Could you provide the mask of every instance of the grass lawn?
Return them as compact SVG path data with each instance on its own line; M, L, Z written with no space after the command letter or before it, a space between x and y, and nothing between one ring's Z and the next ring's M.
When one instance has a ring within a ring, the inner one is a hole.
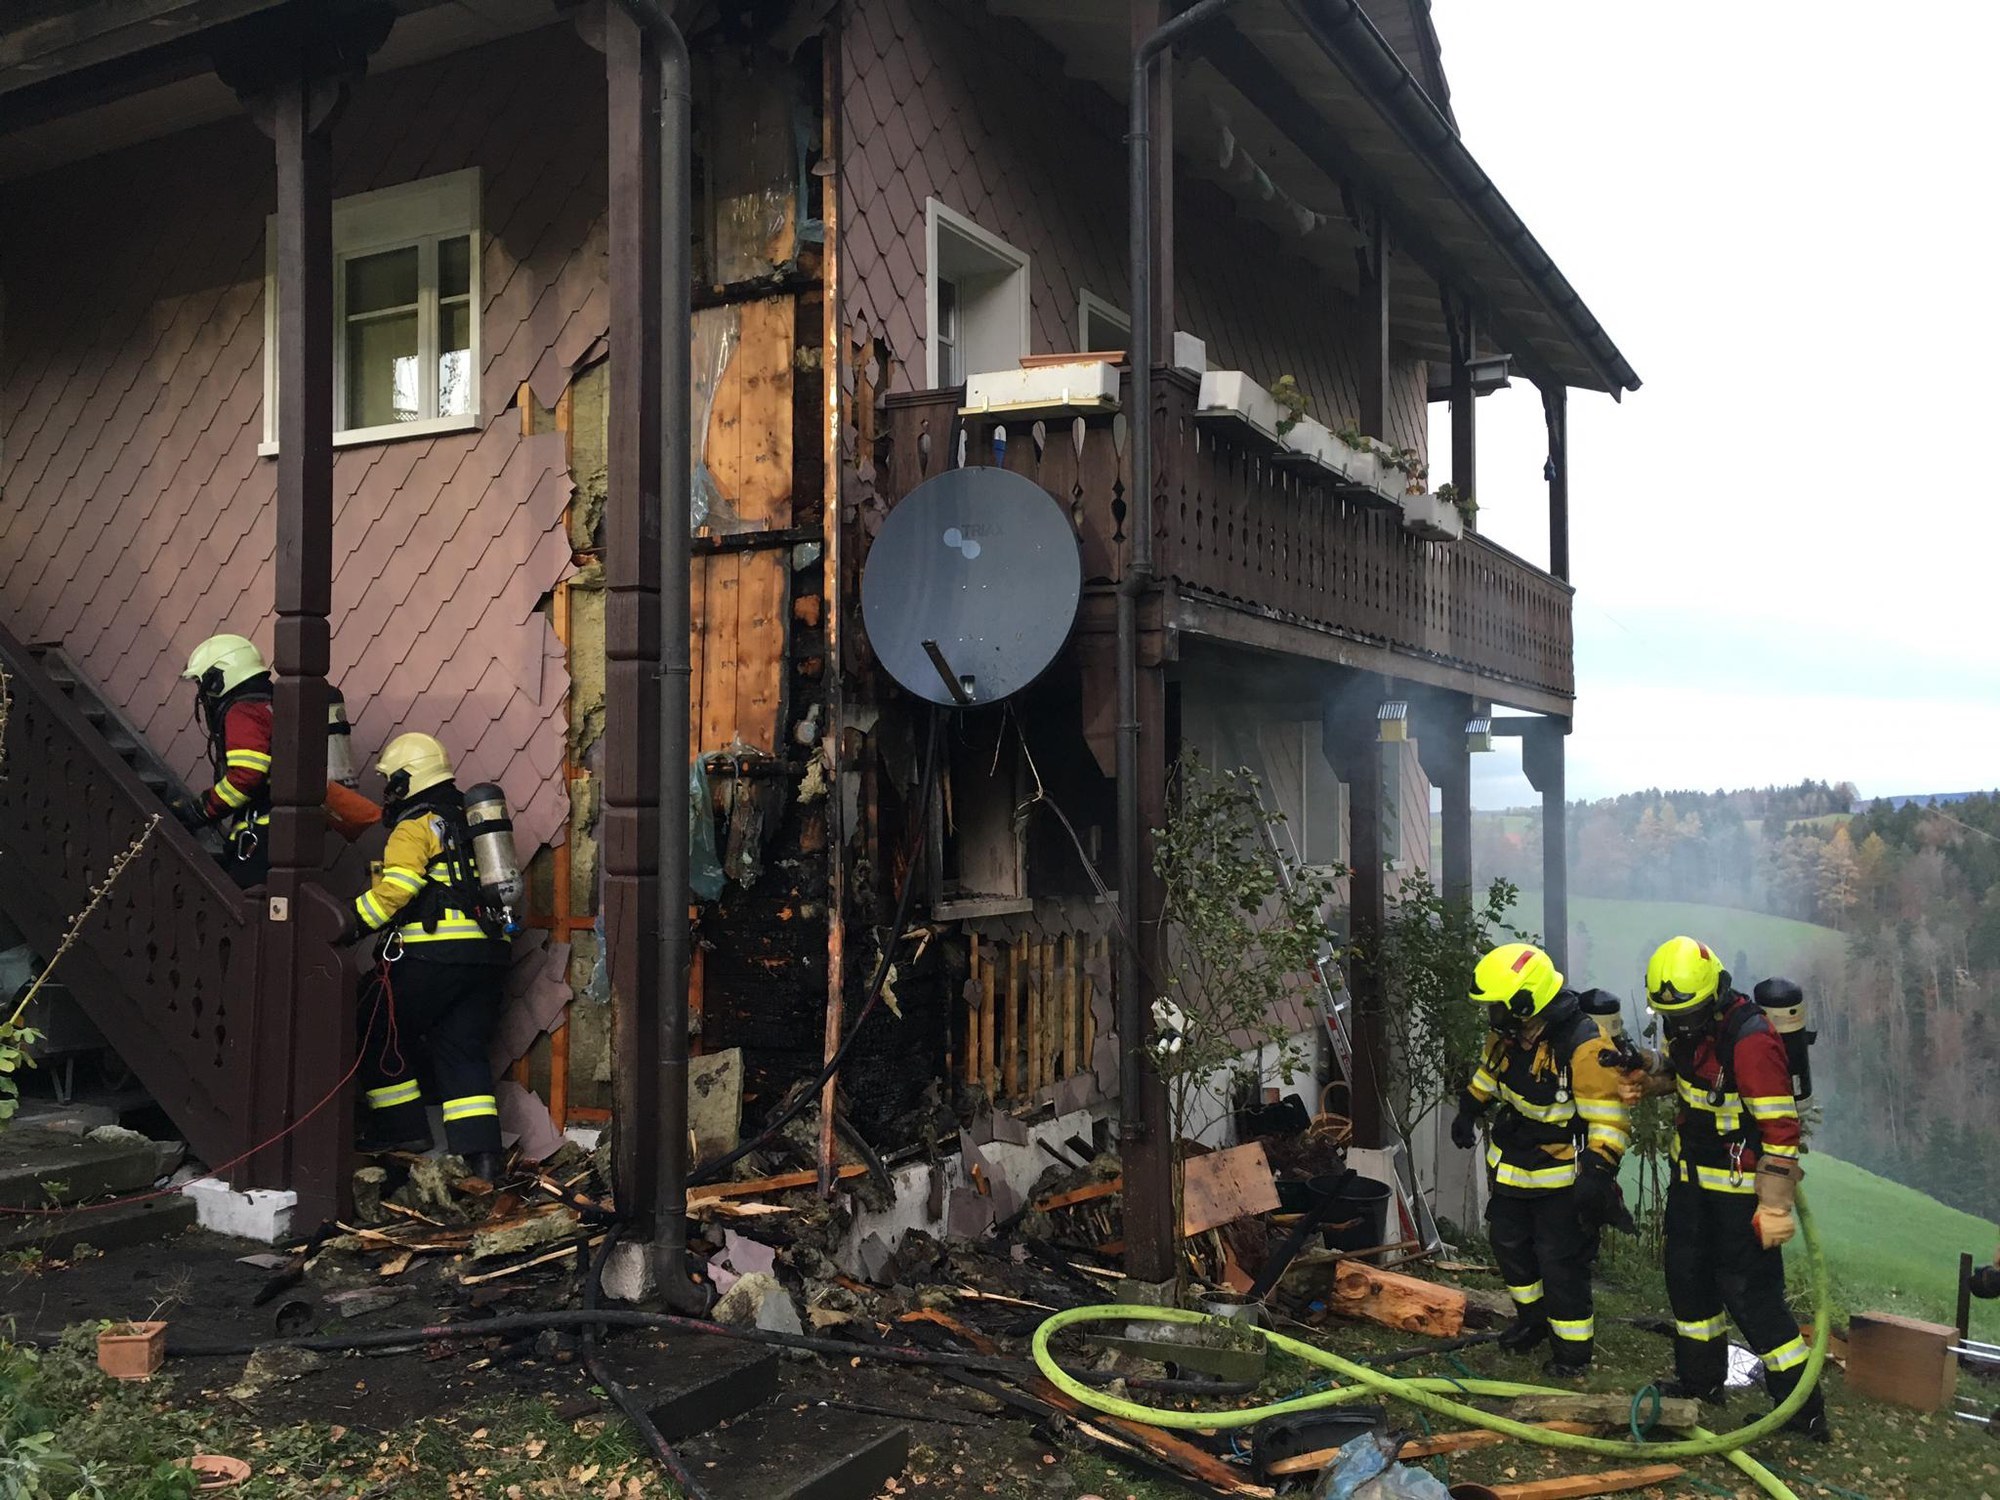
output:
M1729 907L1683 902L1654 902L1572 897L1570 920L1570 952L1583 958L1572 981L1611 989L1636 1005L1642 1000L1644 960L1658 944L1675 935L1688 934L1712 945L1733 968L1739 950L1749 959L1750 973L1733 976L1746 989L1759 978L1783 972L1803 981L1812 973L1843 961L1846 940L1831 928ZM1524 889L1517 907L1518 925L1529 931L1542 930L1542 893Z

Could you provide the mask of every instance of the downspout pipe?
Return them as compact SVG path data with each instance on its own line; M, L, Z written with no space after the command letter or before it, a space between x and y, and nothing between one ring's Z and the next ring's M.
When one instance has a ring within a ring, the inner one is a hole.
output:
M1128 114L1128 242L1132 313L1130 347L1134 441L1131 460L1133 505L1131 545L1116 599L1117 707L1115 762L1122 940L1117 981L1117 1027L1120 1039L1121 1139L1141 1140L1148 1129L1141 1096L1144 1085L1143 1051L1149 1008L1144 998L1139 897L1142 876L1139 785L1138 604L1154 582L1153 541L1153 225L1151 209L1152 149L1149 92L1153 65L1179 38L1230 8L1237 0L1200 0L1146 36L1133 51Z
M658 55L661 93L660 290L661 299L658 433L661 457L661 493L651 521L660 534L661 645L660 649L659 952L658 1120L657 1173L651 1243L655 1278L662 1297L678 1311L705 1312L707 1296L690 1278L687 1264L688 1102L688 978L690 939L687 909L690 808L688 782L691 748L689 713L690 643L690 409L692 168L691 163L691 61L684 37L661 0L617 0L651 41Z

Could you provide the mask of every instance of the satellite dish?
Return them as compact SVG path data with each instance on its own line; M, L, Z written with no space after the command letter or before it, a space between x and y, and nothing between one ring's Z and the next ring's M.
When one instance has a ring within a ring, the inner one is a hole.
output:
M1081 599L1082 567L1079 544L1067 514L1047 492L1026 477L993 467L951 469L921 484L889 512L868 554L861 585L863 620L875 655L897 683L934 704L963 707L999 702L1032 684L1056 658L1071 635Z

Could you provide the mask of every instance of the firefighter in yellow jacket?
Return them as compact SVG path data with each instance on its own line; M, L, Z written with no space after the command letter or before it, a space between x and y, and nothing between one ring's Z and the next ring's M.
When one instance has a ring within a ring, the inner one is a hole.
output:
M1489 1228L1494 1257L1516 1307L1516 1322L1498 1341L1505 1350L1523 1353L1550 1339L1554 1350L1545 1372L1563 1379L1585 1374L1593 1357L1594 1317L1588 1266L1598 1233L1607 1225L1633 1228L1617 1182L1618 1165L1631 1141L1620 1076L1602 1061L1610 1037L1540 947L1514 942L1491 950L1476 966L1470 998L1486 1012L1491 1033L1450 1130L1455 1144L1465 1150L1476 1145L1478 1124L1488 1115Z
M377 936L377 969L361 998L362 1076L370 1118L362 1149L427 1148L431 1145L423 1084L433 1085L441 1106L448 1149L465 1158L471 1174L491 1182L501 1166L501 1136L488 1051L511 951L501 921L486 910L475 870L462 797L445 747L430 735L409 732L394 739L383 751L378 768L385 778L384 820L390 827L380 875L356 901L351 941Z

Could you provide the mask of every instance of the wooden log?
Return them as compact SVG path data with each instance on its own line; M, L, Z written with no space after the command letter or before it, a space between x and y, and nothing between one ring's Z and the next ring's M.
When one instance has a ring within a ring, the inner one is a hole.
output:
M1083 1057L1085 1067L1094 1066L1094 1047L1096 1036L1096 1020L1094 1010L1095 982L1086 971L1083 981L1082 996ZM1093 964L1108 964L1109 958L1108 938L1100 937L1092 943Z
M1460 1290L1373 1267L1357 1260L1344 1260L1335 1274L1328 1307L1343 1317L1374 1322L1393 1328L1432 1337L1455 1337L1463 1330L1466 1302ZM1534 1413L1538 1416L1584 1420L1579 1413L1553 1410Z
M1614 1393L1552 1393L1515 1398L1508 1414L1522 1420L1561 1420L1593 1422L1623 1426L1631 1422L1632 1403L1629 1395ZM1694 1398L1662 1397L1655 1426L1679 1430L1690 1429L1699 1423L1699 1404ZM1644 1403L1644 1410L1651 1411L1651 1400Z
M996 1050L996 1022L997 958L989 947L980 971L982 989L981 1054L984 1081L989 1100L999 1096L999 1071Z
M1021 934L1008 951L1007 994L1005 1013L1003 1059L1004 1065L1004 1095L1010 1099L1019 1097L1021 1080L1021 986L1026 966L1026 936Z
M1496 1500L1585 1500L1590 1497L1624 1493L1670 1482L1683 1476L1686 1469L1674 1464L1660 1464L1589 1475L1577 1475L1498 1485L1488 1487Z
M1060 1031L1063 1065L1057 1076L1067 1077L1079 1072L1087 1065L1080 1057L1077 1017L1078 980L1077 971L1077 946L1074 934L1065 934L1062 939L1060 966L1062 1015Z
M1513 1440L1506 1434L1483 1429L1441 1434L1405 1442L1396 1457L1404 1462L1498 1446ZM1266 1472L1274 1476L1315 1473L1333 1460L1340 1450L1329 1447L1268 1464ZM1545 1430L1582 1435L1597 1434L1601 1429L1597 1425L1574 1422L1549 1422L1534 1424Z

